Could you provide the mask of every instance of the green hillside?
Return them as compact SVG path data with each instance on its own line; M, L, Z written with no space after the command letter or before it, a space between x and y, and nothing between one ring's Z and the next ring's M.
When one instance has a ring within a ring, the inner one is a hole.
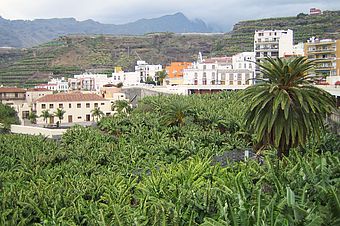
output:
M340 11L325 11L323 15L311 16L303 14L293 17L263 19L259 20L243 21L234 25L233 31L222 35L182 35L171 33L156 33L140 36L81 36L77 35L69 36L64 36L39 46L28 49L19 50L15 49L0 51L0 84L8 85L31 86L37 83L46 81L51 77L69 76L89 70L105 73L111 73L114 66L121 66L127 71L132 71L137 60L142 59L151 64L159 64L166 65L173 61L195 61L199 50L206 56L220 56L231 55L244 51L253 51L253 38L255 30L268 29L293 29L295 42L304 42L312 36L323 38L340 38Z
M233 31L228 35L227 35L217 44L213 50L216 54L223 54L230 55L244 51L253 51L253 43L254 31L257 30L281 29L283 30L290 29L294 31L294 39L295 43L302 42L306 42L306 40L313 36L321 38L333 38L340 39L340 11L324 11L322 15L311 16L301 13L294 17L272 18L257 20L242 21L234 25Z
M134 66L137 60L141 59L146 61L151 64L167 64L173 61L192 61L196 59L199 51L206 55L210 54L213 47L214 43L221 36L191 35L177 35L170 33L161 33L141 36L73 36L61 37L58 39L36 47L21 51L21 55L9 64L10 60L4 58L9 55L0 56L4 62L0 68L0 84L13 85L29 86L39 82L47 81L50 76L69 76L91 69L97 72L108 73L112 73L114 66L121 66L128 71L134 70Z

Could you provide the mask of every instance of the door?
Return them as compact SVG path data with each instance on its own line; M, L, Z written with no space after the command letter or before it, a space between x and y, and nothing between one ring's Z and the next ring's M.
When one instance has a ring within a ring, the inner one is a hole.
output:
M51 116L50 119L50 124L54 124L54 116Z
M86 117L86 121L91 121L91 117L90 114L87 114Z
M68 123L72 123L73 122L72 117L72 115L68 115Z

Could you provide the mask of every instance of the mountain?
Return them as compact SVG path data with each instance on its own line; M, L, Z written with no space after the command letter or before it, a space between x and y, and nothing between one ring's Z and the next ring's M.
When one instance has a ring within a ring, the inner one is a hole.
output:
M175 13L177 14L163 16L158 18L150 19L142 19L135 22L120 25L108 24L102 24L92 20L78 21L73 18L49 19L37 19L32 21L26 20L7 20L1 17L0 18L0 47L32 47L47 42L64 35L79 34L93 35L97 34L124 35L141 35L154 32L168 32L181 33L196 32L203 33L212 31L212 29L201 20L189 20L183 13Z
M293 29L295 43L304 42L310 37L329 38L340 38L340 11L326 11L321 15L313 16L304 14L300 14L294 17L272 18L239 22L235 24L232 32L220 35L212 34L206 35L198 34L151 33L146 35L132 36L92 35L65 35L48 42L32 48L22 49L0 48L0 84L9 85L31 86L39 82L44 82L50 77L70 76L91 69L98 72L111 73L114 66L122 66L124 70L132 70L139 57L151 64L168 64L172 61L193 61L197 59L197 55L200 50L205 57L210 56L230 56L241 51L253 51L253 39L255 30L270 29ZM66 21L70 24L85 24L89 27L95 27L96 21L87 21L79 22L73 19L56 19L52 22L61 30ZM163 20L168 21L166 17L153 20L153 27L163 23ZM133 23L136 30L140 29L146 20L141 20ZM183 15L178 15L172 18L180 19ZM43 19L40 24L47 21ZM0 28L0 33L4 32Z

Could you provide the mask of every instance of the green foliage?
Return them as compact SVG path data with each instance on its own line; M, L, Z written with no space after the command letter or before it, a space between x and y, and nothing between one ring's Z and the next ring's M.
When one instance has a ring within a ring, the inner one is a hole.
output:
M66 111L60 108L57 108L55 113L54 111L54 115L59 119L57 126L59 127L61 123L61 121L64 117L64 115L66 112Z
M0 135L0 225L200 225L338 225L340 210L339 152L320 151L318 146L310 139L309 151L303 155L295 150L278 166L274 153L268 152L261 165L255 160L234 163L223 167L211 163L212 156L236 148L242 149L249 146L249 138L245 136L243 117L247 104L240 102L241 92L233 92L210 95L184 96L162 96L145 98L129 115L123 114L102 118L96 128L73 127L66 132L60 141L53 141L40 136L10 135ZM185 122L182 126L166 126L161 119L167 110L166 106L182 101L190 106Z
M92 111L91 109L91 113L94 120L95 117L97 122L98 122L100 118L104 115L103 111L101 111L99 107L95 107Z
M8 130L9 129L11 124L19 124L19 119L17 115L17 113L12 107L5 104L0 103L0 124L3 126L0 129Z
M278 59L266 58L264 63L258 64L263 75L262 83L251 86L244 90L244 100L249 100L250 104L246 115L246 121L248 125L257 136L257 141L265 145L270 145L277 148L279 158L283 154L288 155L290 148L305 144L310 136L319 137L322 131L327 114L330 114L335 108L335 99L327 92L312 85L308 79L308 71L313 67L313 63L302 57L288 59Z
M117 114L125 113L129 114L131 112L132 108L129 103L128 101L124 100L119 100L115 101L112 105L112 109L113 111L117 111L119 113Z

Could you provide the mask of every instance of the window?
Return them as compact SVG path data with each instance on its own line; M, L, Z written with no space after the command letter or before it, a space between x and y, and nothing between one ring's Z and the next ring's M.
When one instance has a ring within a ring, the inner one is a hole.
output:
M230 81L234 80L234 75L233 74L229 74L229 80L232 80Z
M206 68L206 65L203 65L203 70L207 69Z
M53 104L49 104L49 108L51 109L55 107L54 106Z
M59 108L63 108L63 104L59 104Z
M90 103L86 103L86 108L90 108Z
M77 108L81 108L81 103L77 103Z
M252 69L252 65L253 64L249 63L249 69Z
M240 73L238 73L237 78L237 80L241 80L242 78L242 74Z
M46 104L41 104L41 108L44 109L46 109Z
M101 105L105 105L105 103L101 103Z
M110 116L110 113L106 113L106 116Z
M238 81L238 85L241 85L241 81Z
M15 93L15 97L18 98L19 94L17 93Z
M72 106L71 102L70 104L69 102L69 108L73 107Z
M94 107L98 107L98 103L94 103Z
M215 65L212 65L212 69L215 69Z

